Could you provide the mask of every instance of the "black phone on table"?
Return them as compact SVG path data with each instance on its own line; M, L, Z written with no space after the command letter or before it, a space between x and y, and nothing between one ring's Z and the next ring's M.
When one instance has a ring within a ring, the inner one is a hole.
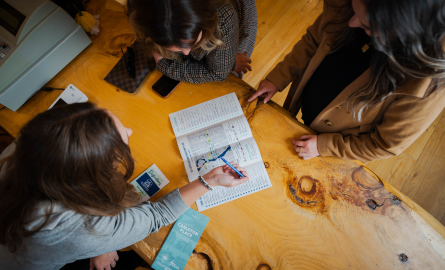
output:
M179 85L180 81L175 80L163 75L152 87L153 90L158 93L161 97L166 98L175 90L178 85Z

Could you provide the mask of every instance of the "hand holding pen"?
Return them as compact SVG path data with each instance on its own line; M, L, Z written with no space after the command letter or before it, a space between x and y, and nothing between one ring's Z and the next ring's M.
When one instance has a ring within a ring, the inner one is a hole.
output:
M245 176L231 164L222 157L221 156L221 160L225 163L235 172L241 177L239 178L244 178Z
M230 164L231 166L226 165L215 168L203 176L206 182L213 187L218 186L233 187L239 185L248 181L249 180L249 176L245 168L240 167L238 164ZM241 174L245 176L243 178L239 178L239 174L235 170L236 170ZM231 167L235 168L234 171Z

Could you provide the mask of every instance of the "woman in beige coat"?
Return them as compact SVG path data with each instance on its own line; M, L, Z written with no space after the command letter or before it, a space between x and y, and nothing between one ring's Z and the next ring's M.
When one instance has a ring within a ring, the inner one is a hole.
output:
M324 11L287 56L266 77L260 84L258 90L249 100L262 96L265 103L270 100L275 93L286 88L292 82L284 107L295 115L302 109L304 123L320 133L319 135L304 135L297 139L291 139L295 150L304 160L319 156L335 156L345 159L356 159L366 162L387 158L401 153L417 139L439 115L445 106L445 54L444 49L445 27L445 2L441 0L427 0L423 1L407 0L344 0L332 2L325 1Z

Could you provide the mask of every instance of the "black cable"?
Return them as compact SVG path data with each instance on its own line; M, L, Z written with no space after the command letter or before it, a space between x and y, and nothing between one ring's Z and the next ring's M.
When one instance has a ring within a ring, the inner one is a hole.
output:
M44 87L39 90L41 90L49 92L49 91L58 90L66 90L63 88L56 88L48 87Z

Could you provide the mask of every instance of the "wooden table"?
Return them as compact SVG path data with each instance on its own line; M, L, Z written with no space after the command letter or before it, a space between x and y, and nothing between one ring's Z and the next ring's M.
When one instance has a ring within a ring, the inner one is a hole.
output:
M152 91L151 87L161 74L157 71L150 74L139 90L133 94L126 93L102 80L120 58L120 48L130 45L134 39L121 5L111 0L97 0L90 3L88 10L93 14L99 14L101 21L101 34L92 37L93 43L53 79L47 86L64 87L72 83L87 95L90 100L116 114L126 126L132 128L134 132L130 139L132 154L137 161L134 178L155 162L171 182L152 199L157 199L162 195L189 182L185 170L169 120L168 114L235 91L240 101L266 165L273 187L205 211L204 215L210 217L210 221L187 265L187 269L433 269L445 269L445 227L411 200L396 190L361 164L330 157L315 158L308 161L301 160L294 152L290 138L313 132L275 104L246 103L254 89L232 75L226 81L196 85L184 83L167 99L162 99ZM15 113L6 108L0 111L0 125L15 136L26 122L38 113L47 109L61 92L39 93ZM171 227L167 226L132 246L147 262L152 263Z

